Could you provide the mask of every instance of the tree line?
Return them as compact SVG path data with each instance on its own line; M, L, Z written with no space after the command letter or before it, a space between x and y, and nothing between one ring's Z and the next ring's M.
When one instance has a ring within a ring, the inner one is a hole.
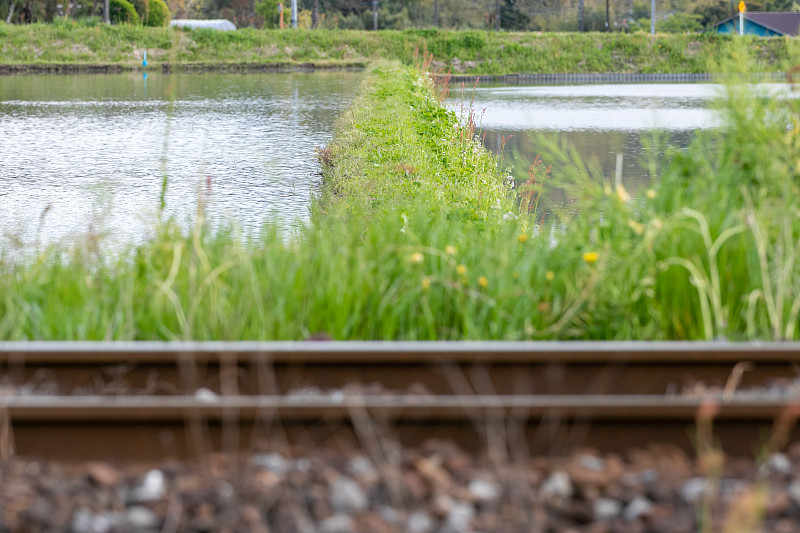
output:
M650 0L377 0L298 0L298 27L310 28L371 30L377 18L377 29L443 28L448 29L497 29L513 31L576 31L581 28L586 31L649 31ZM276 28L290 25L289 0L167 0L172 18L223 18L231 20L239 27ZM735 13L737 0L657 0L657 30L680 32L702 30ZM0 0L0 14L8 23L51 22L56 17L81 17L102 16L102 0ZM800 7L791 0L759 0L747 2L749 11L782 11Z

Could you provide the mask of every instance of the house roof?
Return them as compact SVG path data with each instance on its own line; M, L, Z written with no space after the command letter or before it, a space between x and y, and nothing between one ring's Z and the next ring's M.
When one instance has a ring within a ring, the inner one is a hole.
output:
M784 35L797 36L800 26L800 13L792 12L744 12L744 18L750 21L765 27L771 30ZM739 16L737 15L718 22L718 26L726 23Z

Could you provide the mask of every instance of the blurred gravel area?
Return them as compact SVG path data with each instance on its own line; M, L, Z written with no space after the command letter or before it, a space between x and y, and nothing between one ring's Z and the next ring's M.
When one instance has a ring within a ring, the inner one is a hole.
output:
M432 440L420 448L405 449L388 442L373 443L368 452L321 449L293 457L273 451L233 457L217 454L198 462L124 465L101 462L66 464L17 458L0 461L0 532L170 532L335 533L358 532L454 533L459 532L673 533L703 531L788 533L800 531L800 443L762 461L725 459L715 452L698 461L669 445L633 450L623 456L580 450L565 458L527 457L517 460L492 456L474 457L446 442Z

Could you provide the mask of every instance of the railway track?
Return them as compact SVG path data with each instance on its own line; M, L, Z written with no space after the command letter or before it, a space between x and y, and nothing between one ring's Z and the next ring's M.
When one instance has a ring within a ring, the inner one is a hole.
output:
M799 437L793 422L800 413L800 343L733 344L729 343L557 343L451 342L146 343L0 343L0 422L0 452L66 459L149 459L167 456L190 457L216 450L231 451L268 448L276 443L304 447L327 444L362 446L386 439L414 445L433 437L452 439L469 450L501 447L507 452L562 454L584 445L618 453L630 447L669 442L692 452L700 416L702 428L712 427L718 443L730 454L751 455L763 448L776 433L784 433L783 442Z

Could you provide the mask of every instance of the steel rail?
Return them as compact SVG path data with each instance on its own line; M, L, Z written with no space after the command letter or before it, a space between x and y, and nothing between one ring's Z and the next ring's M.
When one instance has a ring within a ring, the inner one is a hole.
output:
M770 394L751 394L726 398L720 395L692 396L626 395L469 395L429 396L407 395L345 396L334 395L313 396L222 396L199 398L191 396L156 397L148 396L99 397L95 396L9 396L0 398L0 410L16 422L43 421L135 422L142 421L180 421L190 414L200 413L212 420L222 419L226 412L237 411L241 417L251 419L266 411L285 418L298 421L324 417L328 420L351 418L354 409L385 418L469 419L495 414L519 416L541 416L556 413L562 416L590 416L594 420L648 420L677 419L693 421L703 409L712 409L714 419L773 420L787 412L800 417L800 397L783 398Z
M106 363L123 362L135 359L142 362L165 363L165 358L190 355L200 361L217 359L222 354L245 361L255 356L267 356L274 362L338 362L346 355L348 361L367 362L372 364L406 362L430 362L445 358L454 362L505 362L547 360L554 358L569 363L607 361L676 363L709 362L754 361L800 361L800 342L746 342L742 343L715 341L399 341L249 341L226 342L214 341L201 342L101 341L15 341L0 343L0 361L22 359L29 363L62 362L66 359L75 363Z

